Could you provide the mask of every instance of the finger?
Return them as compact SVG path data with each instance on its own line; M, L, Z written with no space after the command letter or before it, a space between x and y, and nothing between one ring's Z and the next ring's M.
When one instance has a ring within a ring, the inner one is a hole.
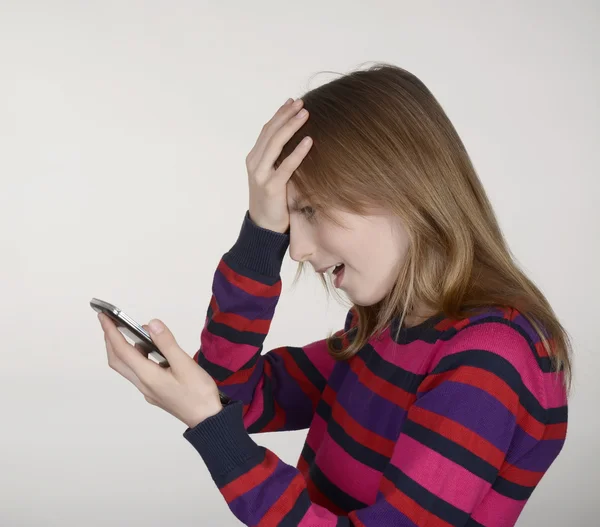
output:
M137 376L116 354L106 334L105 335L105 341L109 367L116 371L132 383L140 392L144 393L145 389L139 378Z
M130 368L140 381L145 382L145 379L154 373L154 365L140 354L136 349L127 342L124 336L118 328L104 315L100 315L101 323L106 336L111 345L116 356L126 365Z
M252 159L254 163L259 163L264 155L270 140L281 128L295 118L294 116L298 114L303 105L303 100L299 99L292 104L282 107L273 117L270 121L263 126L255 145L248 157ZM300 119L302 122L306 119Z
M181 349L169 328L161 321L157 319L153 319L149 324L149 328L152 339L162 354L167 360L171 369L174 373L181 371L185 371L188 367L188 362L193 359L185 352Z
M304 114L298 113L293 117L272 136L269 140L257 167L257 171L262 170L268 170L272 168L275 162L280 155L284 146L305 123L308 118L308 112L303 108Z
M295 170L299 167L311 148L313 143L312 138L306 136L295 148L283 161L277 169L273 178L274 182L276 179L280 184L284 184L288 182Z
M281 126L285 121L284 116L289 115L293 108L296 113L303 104L303 100L299 99L300 102L295 101L292 99L288 99L275 113L268 122L264 124L259 135L255 144L255 146L261 144L266 134L279 122Z

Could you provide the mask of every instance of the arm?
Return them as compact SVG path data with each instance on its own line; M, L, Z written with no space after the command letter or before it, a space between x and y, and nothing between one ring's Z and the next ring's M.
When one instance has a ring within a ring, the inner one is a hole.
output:
M348 526L481 526L486 517L504 518L502 525L512 525L541 474L513 466L505 460L514 437L529 432L532 417L527 411L532 407L540 408L524 386L519 370L491 351L465 348L441 360L433 372L422 382L417 400L409 409L405 423L395 444L390 462L384 471L375 503L362 509L349 512L348 516L337 516L310 500L305 480L298 470L284 463L270 451L257 445L243 429L239 403L227 406L218 414L184 432L184 436L202 456L214 480L234 514L246 525L331 527ZM511 453L511 461L524 451Z
M212 294L201 336L201 348L193 357L213 378L221 390L232 398L241 400L244 424L249 433L266 431L303 429L309 426L322 391L335 363L328 353L325 339L301 347L283 346L262 355L263 343L268 333L281 290L280 270L289 242L289 234L270 231L254 224L247 211L238 239L232 248L221 259L213 279Z

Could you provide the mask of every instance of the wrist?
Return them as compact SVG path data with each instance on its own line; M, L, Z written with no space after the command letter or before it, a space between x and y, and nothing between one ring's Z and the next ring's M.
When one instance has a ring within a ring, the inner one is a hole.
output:
M187 420L186 418L185 424L190 428L194 428L207 419L216 415L222 410L224 406L218 396L213 398L210 398L210 402L206 401L203 405L201 414L195 415Z

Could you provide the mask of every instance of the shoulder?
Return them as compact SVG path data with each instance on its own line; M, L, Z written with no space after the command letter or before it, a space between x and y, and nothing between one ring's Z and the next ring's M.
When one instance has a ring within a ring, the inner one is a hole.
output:
M516 370L524 372L529 371L551 372L551 364L542 344L541 339L528 319L517 310L513 308L503 308L489 307L472 316L458 320L445 319L439 325L441 345L436 358L438 362L456 355L456 360L460 357L478 356L487 357L491 360L498 358L510 363Z
M516 309L489 307L473 316L459 320L444 320L437 328L441 330L439 345L431 365L431 373L435 376L452 372L461 369L464 377L465 371L479 382L496 384L499 390L509 390L519 398L533 398L546 408L549 389L562 394L562 389L542 344L541 339L528 319Z

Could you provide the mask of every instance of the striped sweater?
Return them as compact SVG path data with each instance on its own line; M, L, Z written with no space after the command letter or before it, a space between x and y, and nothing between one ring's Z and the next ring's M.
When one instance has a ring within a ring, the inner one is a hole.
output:
M566 438L567 402L561 372L555 373L536 333L516 310L492 308L477 316L457 321L437 315L416 326L399 328L395 318L382 336L373 338L348 361L335 361L328 353L324 339L300 347L285 346L261 353L281 291L280 270L290 236L257 227L246 213L238 239L218 264L196 361L214 378L221 389L235 400L223 410L183 434L201 456L230 509L241 522L250 526L471 526L504 527L514 525L529 496L560 451ZM256 444L249 434L270 431L296 430L309 428L296 468L283 462L273 452ZM356 333L357 316L352 308L336 337L340 345L348 342Z

